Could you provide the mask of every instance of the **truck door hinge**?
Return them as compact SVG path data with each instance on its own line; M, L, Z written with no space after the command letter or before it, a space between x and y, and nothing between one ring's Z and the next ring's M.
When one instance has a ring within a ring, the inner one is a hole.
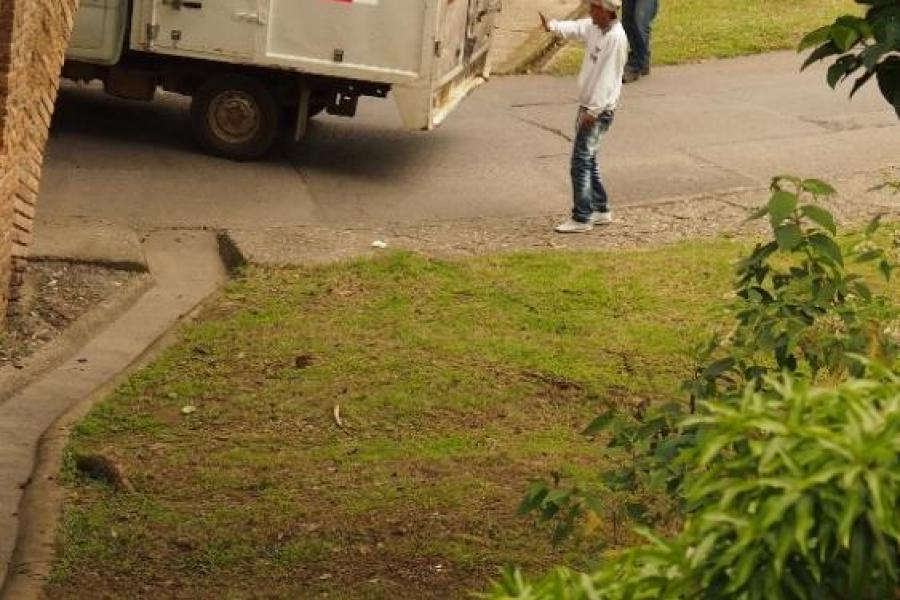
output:
M435 57L440 57L442 53L442 42L440 41L436 41L434 45L434 53Z
M160 28L159 24L149 24L149 22L146 26L146 34L148 42L154 42L158 36Z

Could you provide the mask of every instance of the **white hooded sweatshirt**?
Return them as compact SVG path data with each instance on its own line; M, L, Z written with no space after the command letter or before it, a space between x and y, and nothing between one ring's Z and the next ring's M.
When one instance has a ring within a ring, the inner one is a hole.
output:
M617 19L605 33L588 19L573 21L549 21L548 26L550 31L566 39L582 40L585 44L585 56L578 80L579 90L579 102L588 112L595 116L605 111L612 111L617 108L621 94L623 77L628 55L628 45L627 36L621 24Z

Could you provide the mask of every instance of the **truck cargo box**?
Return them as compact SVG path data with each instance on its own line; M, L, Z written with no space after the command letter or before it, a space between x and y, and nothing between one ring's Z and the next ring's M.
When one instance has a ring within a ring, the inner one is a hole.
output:
M484 82L488 75L487 54L499 0L82 0L72 45L68 55L69 60L111 65L118 61L124 44L126 52L219 62L379 84L391 88L404 123L411 129L429 129L438 125L472 89ZM130 25L123 22L130 11Z

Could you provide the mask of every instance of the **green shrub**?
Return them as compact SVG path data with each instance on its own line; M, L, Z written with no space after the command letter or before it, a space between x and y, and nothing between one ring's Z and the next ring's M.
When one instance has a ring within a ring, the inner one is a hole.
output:
M834 389L813 387L789 377L774 379L760 391L750 386L738 402L717 400L702 403L702 416L692 416L682 426L697 431L697 450L689 454L685 496L694 508L681 533L668 542L646 534L652 543L626 551L590 575L561 569L536 582L528 582L519 572L508 572L487 597L493 600L758 599L824 599L885 600L897 592L900 543L900 515L897 511L900 489L900 379L882 370L880 380L851 380Z
M686 509L682 487L686 472L683 455L696 446L697 429L679 424L686 415L696 413L698 400L739 398L745 388L764 389L768 377L785 372L813 384L836 383L850 377L873 377L896 366L900 352L900 336L894 329L900 311L890 295L875 292L868 281L879 276L888 281L895 268L890 249L877 242L879 219L873 220L858 243L844 251L839 243L834 217L815 200L835 191L825 182L784 176L773 179L771 200L750 218L769 218L773 238L759 245L737 265L731 320L701 349L696 376L685 384L691 401L665 403L634 413L610 408L587 427L585 435L607 434L606 452L621 466L601 474L598 481L565 482L540 480L532 483L519 509L553 525L555 542L571 534L584 514L602 515L617 525L624 520L651 525L680 518Z
M864 18L850 15L839 17L833 24L822 27L808 34L800 43L799 50L803 51L814 48L803 65L804 69L814 63L830 57L836 57L827 74L827 82L833 88L840 82L854 74L860 73L851 90L851 96L875 76L881 92L900 118L900 36L900 0L855 0L858 4L868 7Z

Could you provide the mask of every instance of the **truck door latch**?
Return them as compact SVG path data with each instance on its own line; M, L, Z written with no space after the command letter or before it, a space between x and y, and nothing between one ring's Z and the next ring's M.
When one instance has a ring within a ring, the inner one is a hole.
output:
M182 8L193 9L202 9L203 5L203 2L199 0L163 0L163 4L171 6L174 10L181 10Z
M266 25L266 20L260 13L246 12L239 12L234 15L237 19L261 25Z

